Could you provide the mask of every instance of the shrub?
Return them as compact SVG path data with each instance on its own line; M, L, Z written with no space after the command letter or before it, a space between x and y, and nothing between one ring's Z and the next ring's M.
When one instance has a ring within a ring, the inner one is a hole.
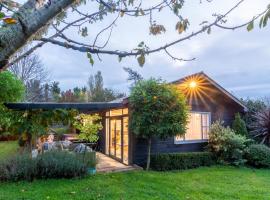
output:
M244 164L246 161L244 158L244 153L247 147L249 140L244 136L236 134L233 130L228 127L225 128L220 121L217 121L211 126L209 134L209 142L208 147L210 151L214 153L220 163L226 163L236 165L236 166Z
M246 136L248 136L248 133L246 125L244 120L242 120L240 114L238 113L235 114L235 119L234 119L232 127L236 134Z
M32 181L37 174L36 161L36 160L30 158L28 154L25 154L21 155L17 155L11 158L0 164L0 180L3 181L16 181L23 180Z
M77 155L72 153L61 151L51 151L40 155L36 158L30 158L28 154L22 155L18 155L10 159L5 162L0 164L0 181L15 181L24 180L31 181L34 179L60 178L66 178L81 177L87 174L87 165L80 160Z
M252 146L251 144L247 151L246 156L248 164L254 167L261 168L269 168L270 166L270 148L262 144L253 144Z
M37 162L37 177L35 178L67 178L80 177L85 174L86 174L87 166L81 160L77 158L75 154L69 152L61 151L51 151L53 152L48 152L40 155L36 158Z
M210 166L214 164L215 164L215 159L212 153L208 152L190 152L188 153L172 153L156 154L151 156L151 168L154 170L162 171L171 170L182 170L194 168L202 166Z

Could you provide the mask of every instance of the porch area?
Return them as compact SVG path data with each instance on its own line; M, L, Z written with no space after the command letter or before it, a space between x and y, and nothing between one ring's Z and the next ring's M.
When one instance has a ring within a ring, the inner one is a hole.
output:
M99 152L98 151L96 155L97 157L97 163L98 161L96 168L98 173L104 173L117 172L121 172L135 170L142 170L142 168L138 166L134 165L126 165L115 160L110 157Z

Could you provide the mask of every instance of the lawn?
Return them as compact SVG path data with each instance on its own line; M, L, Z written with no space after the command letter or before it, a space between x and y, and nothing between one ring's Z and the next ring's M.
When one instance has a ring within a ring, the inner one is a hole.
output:
M89 200L94 199L114 199L118 200L143 199L152 200L150 199L174 200L178 199L185 200L246 200L248 199L269 200L270 194L270 170L257 170L246 168L240 168L215 166L216 167L207 167L184 171L166 172L156 172L136 171L124 173L100 174L93 176L89 176L83 179L62 180L37 180L31 183L27 182L11 183L0 183L0 200L19 199L35 200L36 199L50 199L81 200L85 199ZM0 142L0 160L14 153L18 147L16 142Z
M0 142L0 160L5 159L6 157L11 155L15 153L18 149L18 142L16 141L11 141L7 142Z
M234 200L238 199L245 200L250 199L269 200L270 194L270 170L256 170L245 168L221 167L217 166L215 167L194 169L180 172L154 172L136 171L124 173L100 174L94 176L90 176L80 180L41 180L32 182L6 183L0 184L0 199L66 199L76 199L80 200L87 199L115 199L119 200L130 199L160 199L167 200L171 199L192 200L226 200L230 199Z

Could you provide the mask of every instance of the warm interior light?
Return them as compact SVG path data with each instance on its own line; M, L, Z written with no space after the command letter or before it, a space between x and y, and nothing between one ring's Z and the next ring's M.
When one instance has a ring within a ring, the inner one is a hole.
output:
M197 82L193 81L192 80L189 84L189 87L192 88L196 88L197 86Z

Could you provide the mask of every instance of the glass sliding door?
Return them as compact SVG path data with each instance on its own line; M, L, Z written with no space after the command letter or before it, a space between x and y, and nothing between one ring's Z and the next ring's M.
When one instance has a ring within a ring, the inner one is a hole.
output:
M109 136L110 140L109 145L109 154L114 157L118 159L118 160L122 160L122 120L120 119L110 119L110 131Z
M128 161L129 155L128 157L129 153L129 139L128 124L128 117L124 117L123 120L123 162L124 164L128 164L129 160Z
M105 149L106 154L125 164L129 164L129 140L128 119L128 109L126 108L124 109L111 110L107 112L106 113L106 151Z
M115 120L110 120L110 138L109 151L111 156L115 156Z
M120 160L122 160L122 124L121 122L123 121L119 120L114 120L115 122L115 145L116 153L115 157Z

